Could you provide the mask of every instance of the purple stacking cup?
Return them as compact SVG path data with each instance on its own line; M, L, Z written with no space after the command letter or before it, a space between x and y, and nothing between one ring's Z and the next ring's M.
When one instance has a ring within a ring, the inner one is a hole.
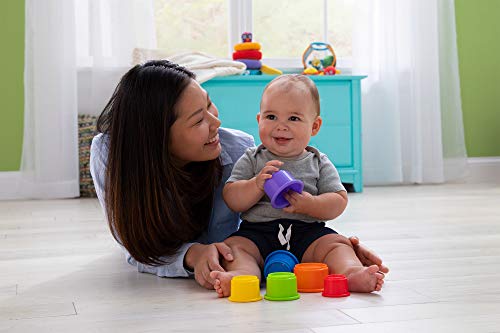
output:
M291 190L301 194L304 186L302 181L294 179L288 172L284 170L280 170L272 175L272 178L268 179L264 184L264 191L270 198L272 207L278 209L284 208L290 205L288 201L284 198L284 194Z

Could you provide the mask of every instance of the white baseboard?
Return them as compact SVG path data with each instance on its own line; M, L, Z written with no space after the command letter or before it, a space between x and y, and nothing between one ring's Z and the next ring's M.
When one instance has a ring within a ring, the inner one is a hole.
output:
M18 199L19 197L18 193L19 183L22 174L18 171L10 171L8 172L0 172L0 200L9 200Z
M41 199L52 199L75 198L80 196L79 187L78 174L74 179L42 182L37 183L28 178L23 178L22 172L0 172L0 200L18 200Z
M466 178L466 183L485 183L500 184L500 156L498 157L476 157L467 159L468 167L468 174Z

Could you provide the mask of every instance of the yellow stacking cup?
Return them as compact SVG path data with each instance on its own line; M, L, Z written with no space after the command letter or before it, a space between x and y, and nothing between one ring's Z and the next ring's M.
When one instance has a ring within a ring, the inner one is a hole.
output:
M257 276L249 275L234 276L231 281L231 294L229 300L233 302L253 302L262 300L262 296L260 294L260 284L259 280Z

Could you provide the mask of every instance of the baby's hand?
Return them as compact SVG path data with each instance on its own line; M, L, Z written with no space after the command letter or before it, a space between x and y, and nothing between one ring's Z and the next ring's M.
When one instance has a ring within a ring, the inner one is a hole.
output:
M284 194L285 199L290 203L290 206L283 208L283 211L289 213L294 213L312 215L308 213L313 206L314 196L307 192L303 191L302 193L298 193L293 191L289 191L288 193Z
M279 171L279 166L280 168L283 164L284 163L278 160L271 160L266 163L266 164L261 170L255 177L256 184L259 189L263 191L264 191L264 184L267 179L272 178L272 174L275 172Z

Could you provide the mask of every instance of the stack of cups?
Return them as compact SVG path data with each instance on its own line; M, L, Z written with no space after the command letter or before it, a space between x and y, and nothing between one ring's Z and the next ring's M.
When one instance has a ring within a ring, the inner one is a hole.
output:
M242 33L242 43L239 43L234 46L233 60L245 63L245 64L250 72L250 74L260 74L260 70L262 66L261 60L262 56L261 50L261 45L256 42L252 42L252 37L251 33Z

